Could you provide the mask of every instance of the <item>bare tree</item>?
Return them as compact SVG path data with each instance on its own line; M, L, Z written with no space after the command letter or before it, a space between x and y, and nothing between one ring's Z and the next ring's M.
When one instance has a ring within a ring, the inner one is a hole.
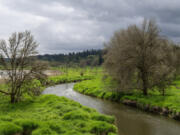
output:
M143 24L139 27L136 25L130 25L127 29L116 32L109 43L106 44L106 49L105 62L104 64L108 72L118 81L121 90L141 89L144 95L148 95L148 89L153 87L159 83L163 84L162 82L154 78L156 77L161 78L165 75L167 80L169 75L174 73L176 69L171 65L173 61L170 61L169 59L173 60L174 57L172 51L172 43L164 37L160 36L158 28L154 20L144 20Z
M35 63L32 61L33 57L31 57L37 54L37 53L36 49L38 45L29 31L24 31L26 32L13 33L10 37L8 41L2 40L0 42L0 61L5 70L6 73L7 71L7 76L6 81L9 86L9 87L8 91L4 90L0 90L0 92L10 96L11 100L11 104L19 101L23 94L22 86L27 82L29 82L34 79L39 79L45 77L44 73L43 75L43 71L46 67L39 63Z

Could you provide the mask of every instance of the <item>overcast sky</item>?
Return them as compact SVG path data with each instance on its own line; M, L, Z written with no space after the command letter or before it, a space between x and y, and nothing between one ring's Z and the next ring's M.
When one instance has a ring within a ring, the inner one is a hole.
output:
M131 24L137 24L141 23L144 17L149 18L155 18L161 28L162 34L177 42L180 42L180 0L0 0L0 38L7 38L13 32L17 32L26 30L30 30L33 34L40 45L38 49L41 54L48 53L65 53L75 51L81 51L87 49L98 49L103 47L103 43L109 40L112 35L114 31L124 28Z

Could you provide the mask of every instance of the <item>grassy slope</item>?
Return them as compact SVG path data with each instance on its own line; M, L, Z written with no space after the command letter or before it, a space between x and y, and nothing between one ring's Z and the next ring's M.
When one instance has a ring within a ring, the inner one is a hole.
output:
M166 90L166 96L162 96L158 91L149 91L149 95L147 96L143 96L141 92L142 91L137 91L137 90L130 93L121 92L121 93L107 91L106 88L110 83L110 81L106 80L107 81L102 80L102 73L95 78L91 80L82 81L82 82L75 84L74 89L79 92L89 95L105 99L107 99L115 101L122 101L126 99L137 101L137 102L139 105L140 106L144 106L148 105L151 106L155 106L167 108L175 112L180 112L180 79L179 79L174 82L177 85L171 86Z
M6 99L0 102L0 135L13 135L17 133L21 133L26 132L26 135L30 135L30 131L32 131L32 135L54 135L58 134L67 135L91 135L96 134L109 133L108 135L112 134L116 134L116 127L111 123L114 123L114 118L110 116L107 116L100 114L93 109L83 106L78 103L68 99L64 97L59 97L52 95L44 95L32 100L28 100L15 104L9 104Z

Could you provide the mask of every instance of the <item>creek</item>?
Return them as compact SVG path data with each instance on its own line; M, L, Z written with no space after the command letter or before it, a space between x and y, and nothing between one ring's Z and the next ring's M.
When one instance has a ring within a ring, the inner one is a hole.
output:
M92 97L81 94L73 90L74 83L69 83L67 84L62 84L46 88L43 93L44 94L54 94L58 96L63 96L76 101L83 105L96 109L98 112L109 115L113 115L116 119L116 123L115 123L118 128L118 134L121 135L180 135L180 122L176 121L172 119L157 115L155 115L138 110L138 109L126 106L119 103L113 102Z

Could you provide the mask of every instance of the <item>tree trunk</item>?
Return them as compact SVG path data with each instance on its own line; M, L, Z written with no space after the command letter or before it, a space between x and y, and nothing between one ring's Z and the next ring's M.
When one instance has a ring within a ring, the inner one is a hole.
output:
M15 103L16 102L15 98L15 94L11 94L11 103Z
M165 89L163 87L162 91L162 95L165 96Z
M145 96L148 95L147 91L148 89L147 84L148 86L147 78L147 74L144 72L142 72L142 76L143 86L143 93Z
M143 89L143 93L146 97L147 94L148 96L147 89L145 86Z

